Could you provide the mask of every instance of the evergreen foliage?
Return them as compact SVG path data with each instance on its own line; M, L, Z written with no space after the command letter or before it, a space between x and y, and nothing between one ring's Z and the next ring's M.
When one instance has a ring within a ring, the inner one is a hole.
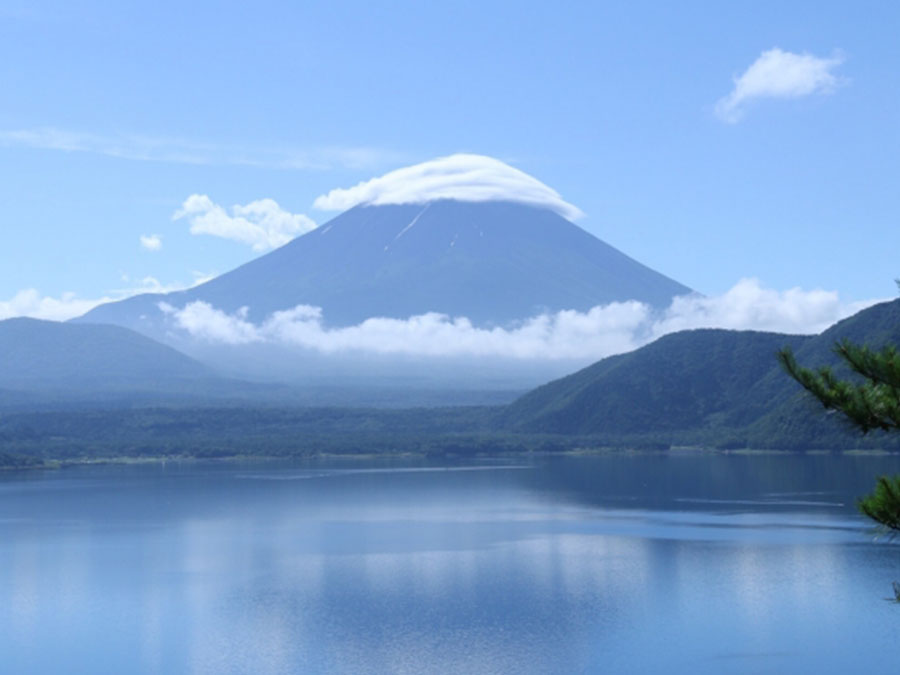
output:
M839 379L830 367L821 367L814 370L800 366L790 348L785 348L778 352L778 360L786 372L799 383L827 409L839 412L865 435L873 430L892 431L900 430L900 354L895 346L888 345L877 351L844 338L835 344L834 351L852 372L853 379ZM874 491L860 500L858 506L862 513L892 532L900 532L900 475L891 478L884 476L879 478Z
M900 475L892 478L883 476L878 479L875 490L869 495L859 501L859 508L868 517L894 532L900 532Z
M784 348L778 354L778 359L785 371L822 403L825 408L841 412L865 434L876 428L887 431L900 429L900 354L892 344L876 351L844 339L835 344L835 352L852 371L863 379L856 381L840 379L835 375L832 368L826 366L813 370L799 366L791 348Z

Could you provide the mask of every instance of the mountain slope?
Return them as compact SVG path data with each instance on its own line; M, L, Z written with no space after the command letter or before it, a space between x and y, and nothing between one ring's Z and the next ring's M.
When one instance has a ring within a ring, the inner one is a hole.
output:
M834 353L834 344L845 338L877 349L888 343L900 344L900 300L890 302L879 303L833 325L819 335L811 336L798 346L793 345L799 362L809 367L832 366L842 377L851 375ZM734 407L728 414L726 423L735 428L772 414L783 415L788 411L804 416L803 411L821 412L821 407L812 402L775 362L771 362L769 371L750 388L740 406ZM785 342L783 347L791 343Z
M503 325L544 312L566 309L584 310L614 301L638 300L658 308L668 305L673 296L691 293L690 289L638 263L552 211L510 202L465 202L442 200L426 204L357 206L292 242L196 288L166 295L144 295L97 307L79 320L122 325L150 335L162 335L163 316L157 304L163 301L179 309L198 299L231 313L247 306L249 319L258 322L273 312L303 304L322 307L328 325L351 325L373 316L404 318L433 311L467 318L480 325Z
M513 403L505 413L505 423L512 428L538 432L582 434L605 433L631 433L694 429L716 423L719 418L748 403L747 392L773 368L775 351L788 344L796 349L810 338L770 333L706 329L680 332L666 336L633 352L608 358L576 373L538 388Z
M500 419L508 429L569 434L651 434L659 432L690 431L711 438L743 439L756 447L827 447L834 443L847 443L859 437L841 424L839 417L828 416L777 365L774 354L787 345L794 349L800 362L807 366L839 365L832 348L836 341L846 338L878 348L889 342L900 343L900 300L878 304L838 323L817 336L796 336L745 331L699 330L671 334L633 352L605 359L572 375L550 383L523 396L506 409Z
M324 384L318 382L302 388L227 377L174 349L123 327L100 324L62 323L22 318L0 321L0 409L23 409L78 405L102 406L159 405L193 406L230 405L269 407L273 405L302 406L344 405L395 408L414 406L505 403L515 396L504 390L469 390L409 388L401 382L380 381L363 390L343 384L333 377Z
M33 390L51 387L90 389L100 388L173 386L178 384L213 379L213 372L198 362L175 350L129 330L116 326L62 323L23 318L0 321L0 388L19 390Z
M746 436L758 443L764 439L785 447L792 447L796 443L808 447L827 447L837 438L856 443L861 437L858 430L838 415L827 413L820 404L804 392L778 368L774 368L754 386L754 397L768 401L762 415L754 416L747 429ZM832 366L840 377L854 377L834 353L833 348L836 342L846 339L878 349L888 344L900 345L900 299L875 305L839 322L822 333L810 339L796 351L798 362L809 367ZM899 439L876 431L867 435L867 441L886 447L896 447ZM735 426L751 421L740 417L740 409L731 414L730 422Z

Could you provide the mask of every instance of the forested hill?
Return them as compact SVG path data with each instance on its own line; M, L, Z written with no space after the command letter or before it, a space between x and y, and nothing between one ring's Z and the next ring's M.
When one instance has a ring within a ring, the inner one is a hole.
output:
M815 367L839 363L832 349L837 341L845 338L877 348L887 343L900 343L900 299L872 306L812 337L743 331L695 330L668 335L634 352L608 358L567 377L551 382L521 397L501 414L501 426L510 430L561 434L642 435L673 441L692 437L704 442L762 447L813 447L857 438L836 419L828 419L791 378L782 372L775 359L776 351L789 345L802 364Z
M593 433L626 433L694 429L719 422L738 408L765 406L768 392L753 389L775 366L775 352L786 344L798 349L812 338L771 333L703 329L681 332L665 336L634 352L605 359L583 370L534 390L511 405L503 418L509 427L539 432L588 434Z
M857 442L860 437L859 432L837 415L826 414L823 407L802 391L780 368L775 367L756 386L771 393L772 401L765 413L748 424L744 436L747 443L787 447L828 447L837 442ZM797 360L805 366L814 367L825 365L836 366L835 371L842 377L853 377L834 353L834 344L840 340L846 339L878 349L888 344L900 344L900 299L873 306L836 324L821 334L812 338L796 351ZM884 447L900 447L898 435L885 435L879 432L871 432L866 440L869 445L880 445Z

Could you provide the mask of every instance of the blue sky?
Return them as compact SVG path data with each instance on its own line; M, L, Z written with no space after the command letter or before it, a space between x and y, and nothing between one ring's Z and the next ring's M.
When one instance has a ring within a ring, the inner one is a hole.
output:
M756 277L768 288L834 289L847 301L894 296L899 242L900 87L900 7L890 3L639 3L421 2L239 3L54 3L6 1L0 8L0 203L4 217L0 254L0 304L31 288L40 296L96 299L145 285L188 284L200 276L224 272L260 254L249 243L190 233L189 218L172 219L187 198L198 193L227 208L271 198L284 210L322 223L335 214L312 208L316 197L404 166L462 151L494 156L540 179L586 213L578 224L644 263L707 295L724 294L743 277ZM827 62L828 82L796 97L751 96L739 107L740 119L729 119L715 108L762 53L775 48ZM143 248L139 237L159 236L159 250Z

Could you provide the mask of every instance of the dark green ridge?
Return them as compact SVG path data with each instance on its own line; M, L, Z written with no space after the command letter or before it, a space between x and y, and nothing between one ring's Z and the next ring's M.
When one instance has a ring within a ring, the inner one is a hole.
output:
M734 437L735 433L760 444L770 445L773 439L789 443L823 442L829 434L845 435L839 423L819 424L822 413L801 393L797 384L783 373L774 358L776 350L790 345L800 362L814 367L839 363L832 349L836 341L845 338L877 347L889 342L900 342L900 300L878 304L840 322L817 336L795 336L747 331L695 330L668 335L634 352L608 358L573 374L538 388L512 403L501 416L503 427L514 430L562 434L622 434L684 431L707 432L707 437Z

